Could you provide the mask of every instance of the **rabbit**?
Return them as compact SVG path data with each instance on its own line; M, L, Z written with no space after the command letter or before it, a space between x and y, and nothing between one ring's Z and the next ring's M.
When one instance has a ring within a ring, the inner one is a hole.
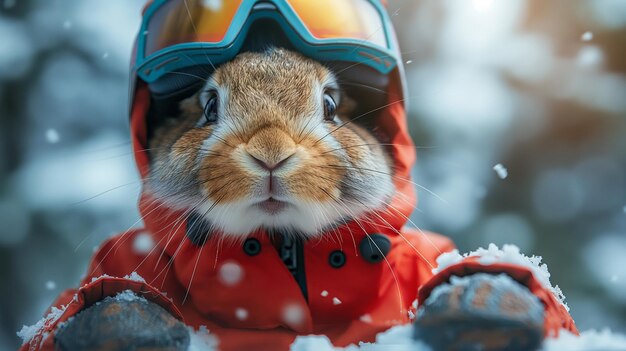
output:
M286 250L301 242L332 240L332 232L346 223L356 222L365 227L373 217L367 215L387 208L397 189L394 180L394 158L387 141L363 119L355 118L353 111L357 102L345 94L340 80L330 67L286 49L271 48L262 52L247 52L216 68L194 93L182 99L172 114L153 113L148 134L149 173L145 181L146 190L157 203L195 217L197 230L187 231L188 238L200 249L212 238L246 243L259 231L271 233L271 241L309 301L313 298L295 264L302 252ZM416 337L438 350L532 350L542 341L544 326L544 305L529 289L505 275L501 277L478 274L468 276L469 283L450 282L439 285L440 291L417 310ZM54 339L59 350L84 350L97 346L109 349L186 350L191 342L183 324L157 304L149 301L131 302L109 299L96 306L88 307L59 329ZM375 263L382 262L380 270L386 267L381 257L401 244L403 252L412 252L408 245L378 237L378 249L370 262L359 263L366 269L361 273L375 275ZM331 264L335 270L362 258L343 254L343 261L331 255ZM259 255L260 246L243 247L249 257ZM416 284L407 288L416 292L420 287L412 280L399 282L394 284ZM245 323L249 313L238 309L236 317ZM339 308L343 301L334 297L331 302ZM274 284L271 271L267 284ZM390 253L385 259L389 263L394 258ZM346 289L351 289L351 282L345 281ZM329 293L325 289L321 294L325 298Z

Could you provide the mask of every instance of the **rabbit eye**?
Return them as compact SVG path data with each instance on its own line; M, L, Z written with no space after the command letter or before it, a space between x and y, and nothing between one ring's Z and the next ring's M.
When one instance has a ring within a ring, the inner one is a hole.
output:
M324 116L325 120L330 121L334 121L336 116L336 112L337 108L335 100L327 93L325 93L323 98L324 110Z
M210 92L210 93L209 97L204 108L204 116L207 123L214 123L217 121L218 113L218 97L216 92Z

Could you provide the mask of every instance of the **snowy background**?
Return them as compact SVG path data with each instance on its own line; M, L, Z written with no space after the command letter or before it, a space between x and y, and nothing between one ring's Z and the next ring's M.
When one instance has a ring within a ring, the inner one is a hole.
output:
M561 286L580 329L608 327L626 333L626 0L504 0L392 0L390 6L404 52L410 89L411 132L419 146L415 180L442 198L420 190L420 204L412 219L420 226L452 236L463 252L491 243L516 243L524 252L541 255L550 267L553 282ZM94 247L110 235L137 224L136 202L139 184L130 151L126 111L129 55L143 0L0 0L0 282L0 349L14 349L19 343L14 331L37 320L62 288L77 284Z

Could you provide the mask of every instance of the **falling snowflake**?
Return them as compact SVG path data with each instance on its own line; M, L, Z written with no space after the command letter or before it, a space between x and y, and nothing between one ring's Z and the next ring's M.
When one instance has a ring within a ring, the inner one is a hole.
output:
M610 280L612 283L616 283L618 280L618 276L616 275L612 275L610 279Z
M338 305L342 303L342 302L339 298L335 297L333 299L333 303L334 305Z
M204 0L202 1L205 7L212 11L218 12L223 6L223 0Z
M506 179L508 175L508 171L506 167L504 167L500 162L493 167L493 169L497 174L500 179Z
M361 321L365 323L371 323L372 321L372 317L368 314L364 314L358 319Z
M235 311L235 315L237 319L242 320L246 320L248 317L248 312L246 309L242 308L237 308Z
M291 326L297 326L302 324L304 320L304 312L302 308L298 305L294 304L290 304L284 307L283 314L283 318L286 323Z
M598 47L591 45L586 45L580 49L577 56L577 62L580 66L584 67L588 67L592 68L601 65L604 59L604 54L602 50Z
M407 60L406 63L407 65L412 63L414 61L410 60Z
M67 20L63 22L63 28L67 30L71 29L72 27L72 22L68 20Z
M581 40L586 41L591 41L593 38L593 33L589 31L586 32L581 35Z
M56 289L56 284L55 282L50 280L46 282L45 286L47 290L52 290Z
M324 290L321 292L321 296L323 297L327 297L329 295L328 291Z
M106 53L103 53L102 57L103 59L107 59L109 57L109 53L108 52L104 52Z
M60 141L60 137L58 131L57 133L56 129L51 128L46 131L46 138L47 142L51 144L55 144L59 142Z
M231 261L232 262L227 262L223 264L220 268L219 273L219 277L221 281L224 285L231 286L238 284L241 280L243 276L243 271L240 265L236 263Z
M151 234L146 232L142 232L137 235L134 239L133 244L133 251L137 254L147 254L151 252L155 245L154 241Z

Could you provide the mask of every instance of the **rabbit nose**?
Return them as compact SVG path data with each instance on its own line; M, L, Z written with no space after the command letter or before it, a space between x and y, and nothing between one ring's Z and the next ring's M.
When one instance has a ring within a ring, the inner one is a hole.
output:
M245 147L246 152L250 155L254 162L264 169L269 171L273 171L285 165L290 158L296 153L296 144L292 138L279 128L269 127L258 131L251 137Z
M273 171L285 164L294 154L291 154L280 160L276 162L277 161L268 161L260 159L251 154L250 155L257 164L263 168L264 168L269 171Z

